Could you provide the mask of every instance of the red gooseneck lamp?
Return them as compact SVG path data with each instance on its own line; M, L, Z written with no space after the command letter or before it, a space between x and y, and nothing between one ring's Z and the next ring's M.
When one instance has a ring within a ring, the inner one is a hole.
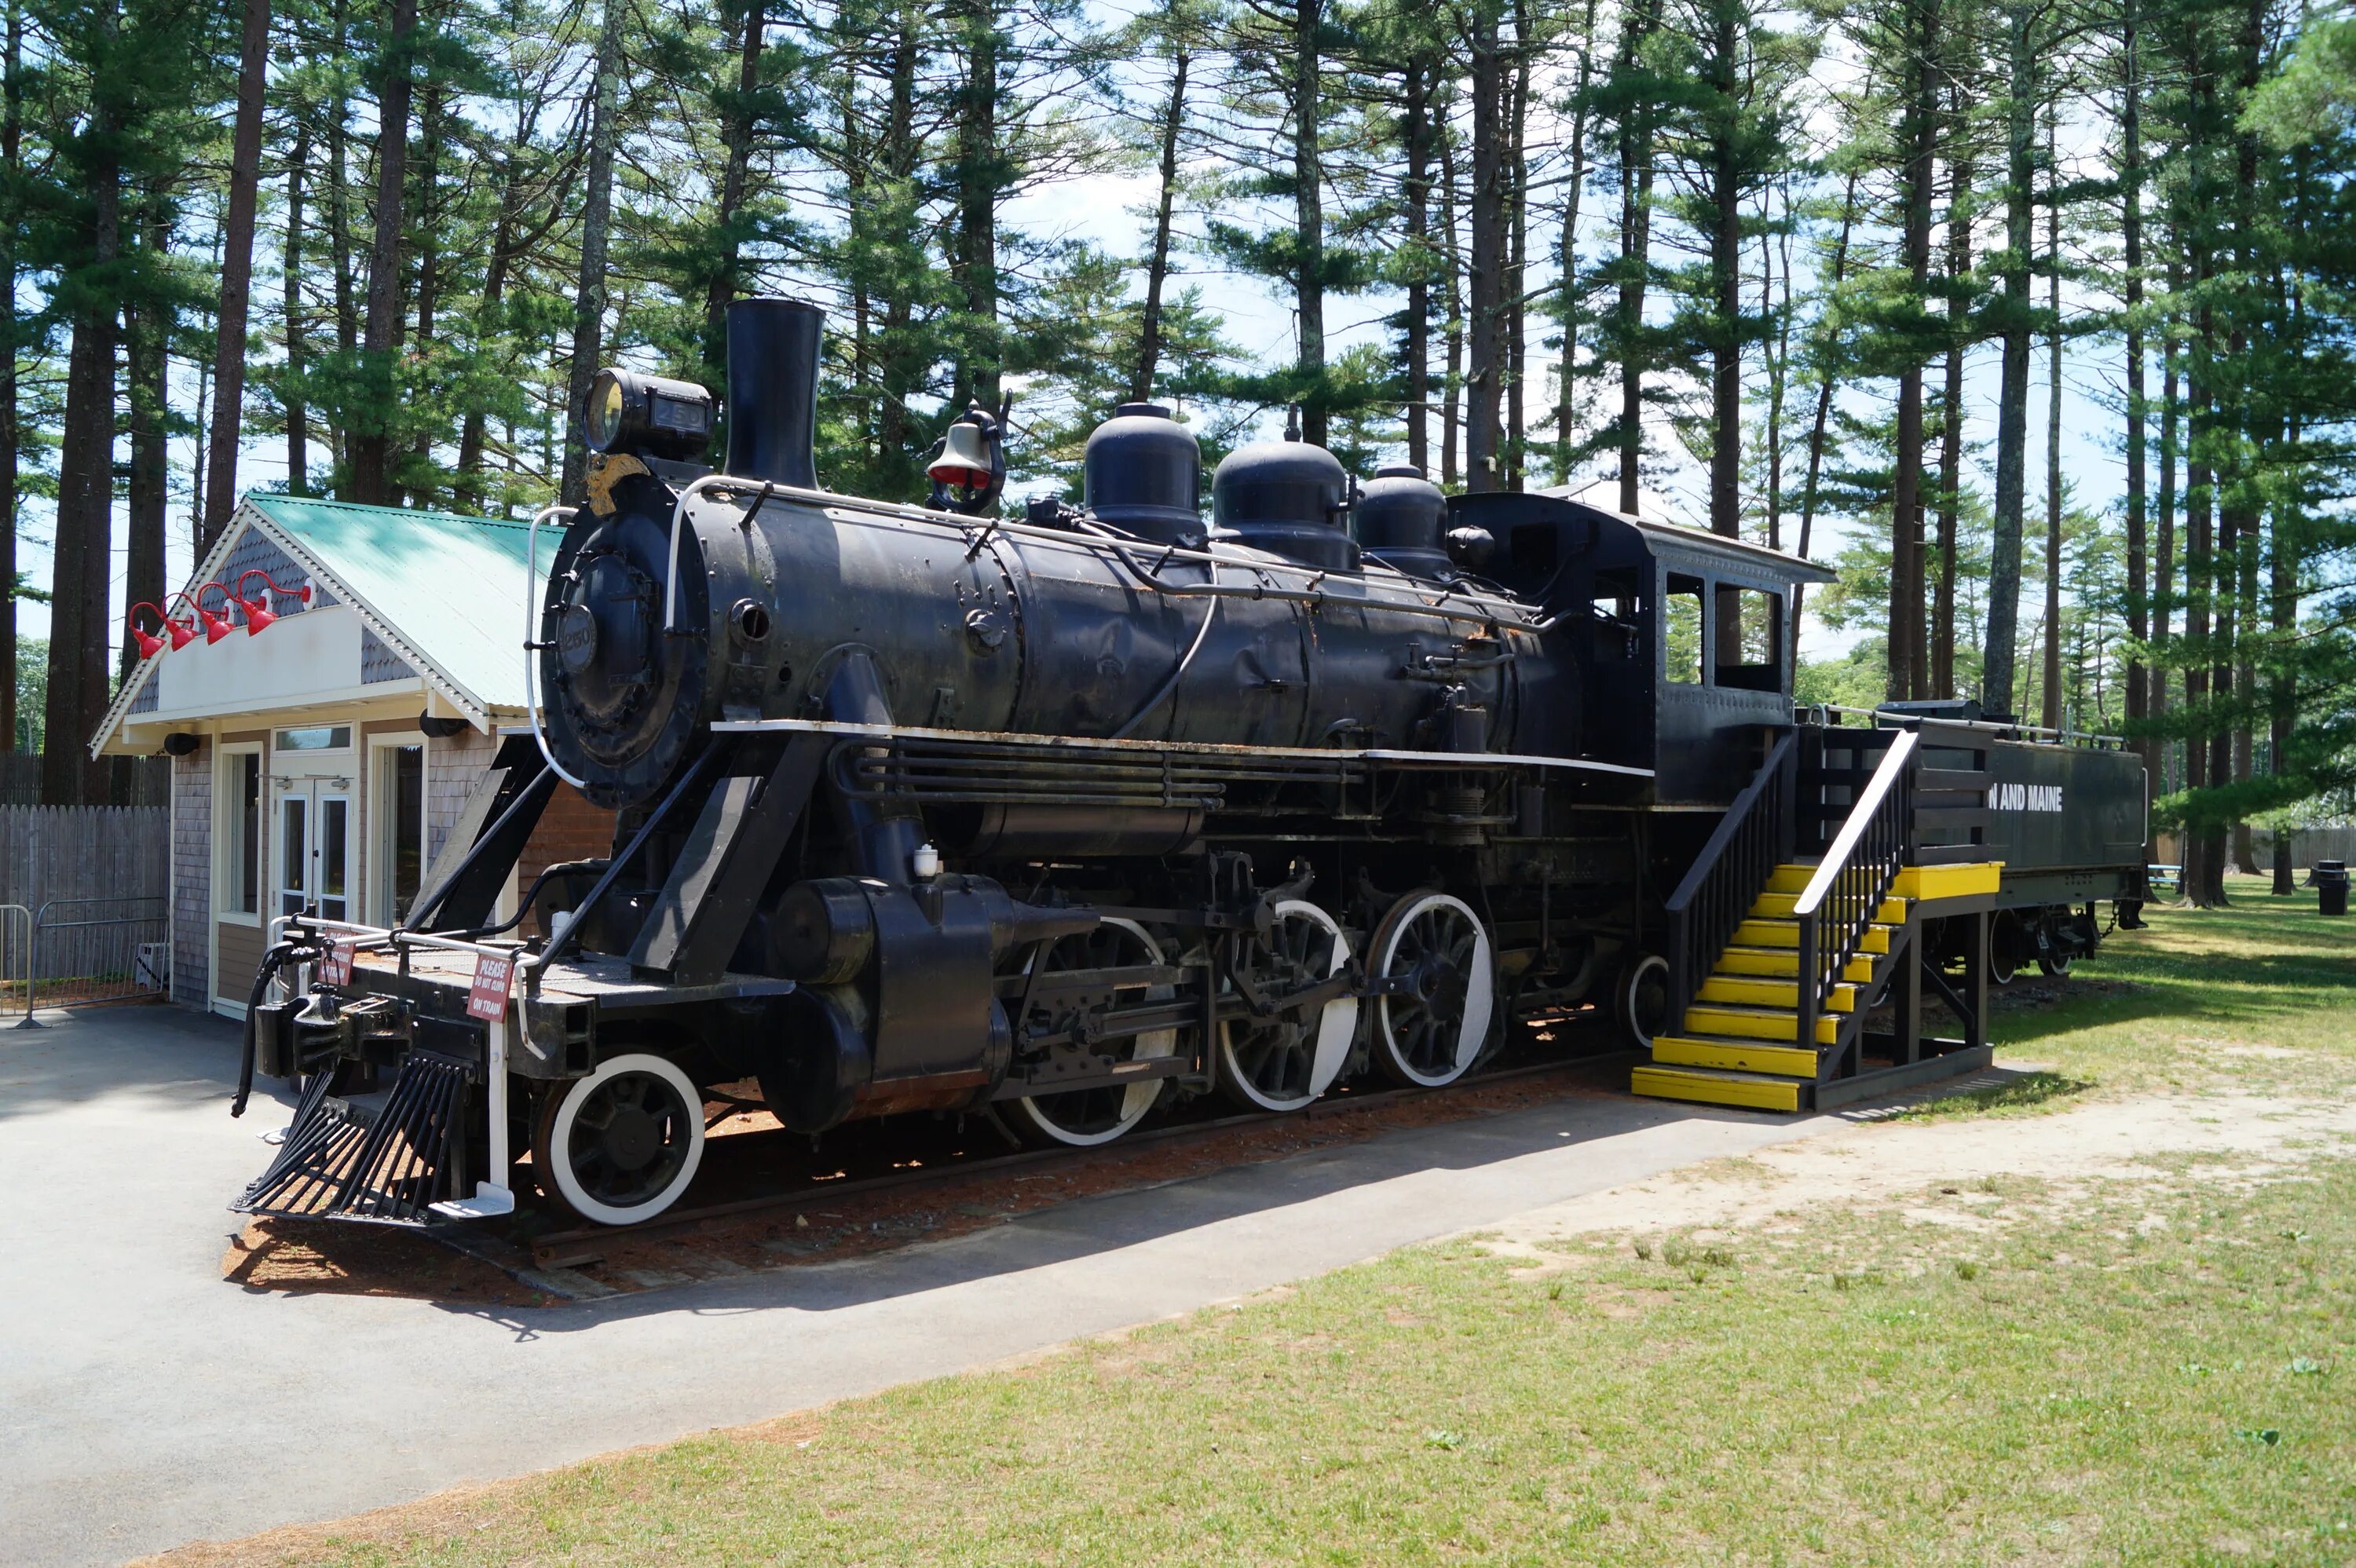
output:
M205 608L202 603L202 595L209 590L217 590L222 592L225 598L233 600L228 588L216 580L201 585L188 596L190 604L195 607L205 629L205 637L208 645L215 644L230 635L232 628L226 613L213 612Z
M262 598L247 599L242 595L247 580L259 576L264 581L269 592L284 596L291 595L306 605L310 601L312 592L310 584L306 581L290 588L280 585L266 570L250 569L238 576L235 592L230 595L244 611L246 626L249 635L257 635L278 618Z
M177 630L177 624L166 617L162 608L152 602L141 602L132 605L126 615L126 625L143 661L154 657L164 651L166 645L163 637L142 630L137 626L135 618L138 609L145 608L153 611L164 629Z

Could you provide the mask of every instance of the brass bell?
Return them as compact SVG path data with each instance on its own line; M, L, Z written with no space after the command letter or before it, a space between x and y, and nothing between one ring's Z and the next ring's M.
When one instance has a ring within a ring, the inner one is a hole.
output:
M927 464L927 477L942 485L978 488L989 485L992 477L992 464L984 431L977 424L962 420L948 426L941 452Z

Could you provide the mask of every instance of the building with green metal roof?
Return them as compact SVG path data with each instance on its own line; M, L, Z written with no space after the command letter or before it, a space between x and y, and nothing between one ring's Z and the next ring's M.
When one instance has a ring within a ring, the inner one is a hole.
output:
M93 755L172 755L172 996L188 1004L240 1014L273 918L309 905L332 917L391 924L412 898L495 754L498 732L526 722L522 641L533 578L526 572L529 526L507 519L252 494L166 611L179 625L178 640L134 667L90 742ZM605 852L611 819L575 796L554 805L525 859L525 875L547 861ZM539 537L540 571L553 556L558 529ZM239 600L268 612L256 622Z

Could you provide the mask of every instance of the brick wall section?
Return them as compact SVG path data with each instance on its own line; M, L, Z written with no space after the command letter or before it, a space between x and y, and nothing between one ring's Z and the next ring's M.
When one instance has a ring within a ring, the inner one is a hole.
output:
M176 1003L201 1009L209 1007L210 976L208 971L209 932L211 920L210 870L211 866L213 750L209 742L193 754L173 760L171 819L172 889L172 998Z
M497 754L498 737L469 730L454 738L431 740L427 745L426 777L427 865L441 853L450 830L458 818L469 795Z
M605 858L612 850L616 814L594 805L573 786L559 782L519 859L519 893L527 889L547 866L559 862Z

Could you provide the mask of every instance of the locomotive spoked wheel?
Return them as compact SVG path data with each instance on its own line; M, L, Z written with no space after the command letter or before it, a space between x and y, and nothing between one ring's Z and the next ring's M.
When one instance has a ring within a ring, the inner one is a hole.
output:
M1011 1102L1010 1119L1027 1142L1086 1147L1110 1142L1134 1127L1158 1102L1167 1080L1154 1079L1120 1085L1039 1095ZM1116 917L1084 935L1063 938L1051 945L1044 958L1047 973L1162 964L1160 944L1138 923ZM1112 1044L1112 1053L1120 1061L1163 1059L1176 1052L1180 1032L1174 1029L1130 1037ZM1116 997L1122 1007L1168 1000L1176 993L1171 987L1140 987Z
M1665 956L1646 954L1633 960L1622 972L1615 990L1615 1008L1622 1029L1632 1046L1649 1051L1655 1040L1668 1029L1668 966Z
M589 1076L565 1083L543 1103L533 1143L536 1169L544 1195L584 1219L613 1226L640 1222L664 1212L686 1191L700 1164L705 1145L702 1094L681 1069L662 1056L630 1052L607 1059Z
M1989 983L2000 988L2013 984L2018 969L2019 946L2026 940L2017 919L2008 912L2000 912L1991 919L1987 945Z
M1225 1092L1248 1107L1279 1112L1301 1109L1325 1092L1346 1061L1356 1027L1358 1005L1355 997L1342 997L1308 1014L1286 1010L1269 1018L1242 1018L1221 1022L1218 1044L1218 1077ZM1322 909L1302 900L1278 901L1270 938L1239 943L1233 966L1264 996L1287 993L1315 985L1343 969L1349 960L1348 940L1337 923Z
M1462 901L1443 893L1424 891L1402 898L1377 929L1370 947L1369 976L1383 990L1377 1000L1372 1044L1375 1065L1386 1077L1404 1086L1438 1087L1453 1082L1471 1068L1487 1040L1495 1003L1493 945L1477 914Z

